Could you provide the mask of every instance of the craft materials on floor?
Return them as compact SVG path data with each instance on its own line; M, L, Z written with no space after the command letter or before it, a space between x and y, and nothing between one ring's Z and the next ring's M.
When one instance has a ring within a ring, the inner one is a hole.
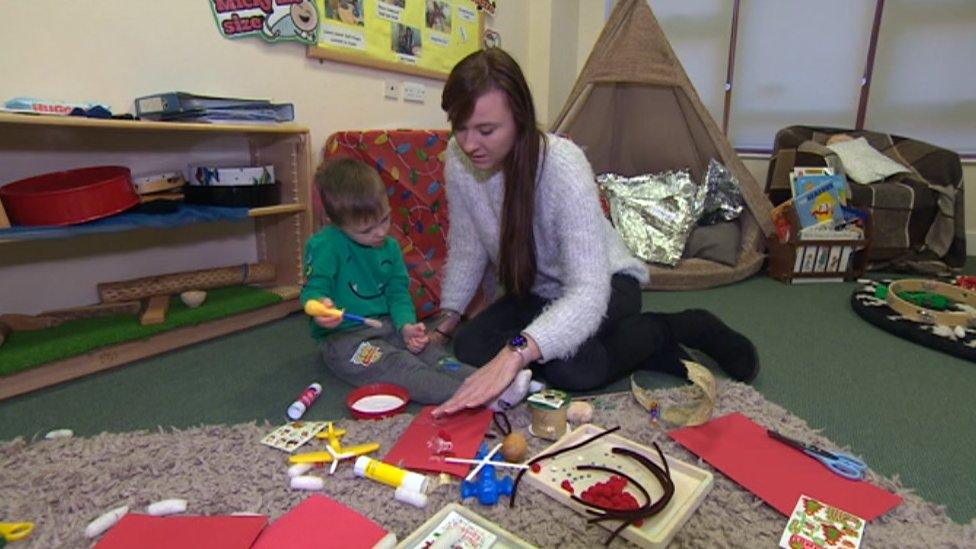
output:
M470 497L476 497L479 503L483 505L495 505L501 496L511 495L513 488L512 477L496 475L495 464L503 459L495 454L502 448L500 443L489 451L486 444L482 443L475 457L476 464L462 482L460 486L460 496L462 501Z
M783 549L806 548L833 548L856 549L860 546L866 524L863 519L807 496L801 494L780 540L780 545Z
M425 507L427 502L428 477L417 473L405 470L365 456L361 456L355 461L354 472L357 477L364 477L395 488L394 499L421 508Z
M263 530L253 545L252 549L274 549L286 547L290 549L314 549L326 546L348 548L391 548L396 542L396 536L372 520L347 506L323 495L315 494L306 498Z
M212 425L175 430L105 433L97 436L27 442L8 441L2 448L6 459L0 472L13 491L2 500L7 506L6 520L33 520L36 525L27 543L10 543L7 547L89 547L82 533L86 523L111 508L128 503L135 512L143 512L151 502L176 497L187 499L191 513L205 515L247 510L278 518L309 495L292 490L283 482L286 453L256 443L272 429L252 422L235 425ZM706 464L702 468L715 474L713 487L702 504L671 541L674 547L777 546L788 519ZM471 500L466 507L539 547L598 547L610 532L588 526L584 517L522 481L514 509L507 506L483 507ZM445 503L457 500L457 480L433 490L425 511L392 500L393 488L355 476L348 460L332 478L319 469L308 474L324 477L326 495L402 537L412 532ZM972 534L964 525L952 522L945 509L906 490L904 502L867 526L865 547L937 547L957 545ZM837 448L819 437L804 422L777 405L764 400L752 387L726 380L718 380L718 411L743 410L760 422L801 440L815 442L826 448ZM658 429L649 428L644 411L628 393L595 396L591 401L601 422L620 426L623 436L648 446L656 438L668 458L694 463L695 458ZM349 431L343 441L375 441L390 448L414 418L402 415L378 421L336 423ZM653 391L663 408L681 402L685 388ZM340 519L319 521L322 530L308 527L308 537L318 542L340 523ZM530 420L526 406L507 412L515 429L524 429ZM869 474L881 486L894 492L900 485L893 479ZM546 444L530 437L532 456ZM652 447L647 457L661 463ZM51 487L72 486L62 494ZM577 496L588 487L575 484ZM495 544L507 541L501 534Z
M4 543L22 540L27 538L33 530L34 526L34 522L0 522L0 548Z
M687 375L696 390L696 400L690 404L678 406L673 405L662 411L658 401L651 396L651 392L638 384L632 374L631 379L631 391L636 401L649 412L651 421L656 423L659 418L671 426L686 426L699 425L709 420L714 412L716 396L716 383L713 374L705 367L695 362L688 360L681 361L687 371Z
M533 436L550 440L557 440L568 431L568 412L571 399L567 392L551 389L547 389L530 395L527 399L532 420L529 431Z
M588 423L577 428L531 460L532 470L519 474L519 479L543 492L557 501L588 517L611 531L607 544L618 534L636 544L647 547L665 547L705 498L713 485L713 474L705 470L663 455L658 447L656 451L609 431Z
M318 397L322 391L322 385L316 382L309 385L302 393L297 400L290 405L287 410L287 416L292 420L297 420L301 418L307 409Z
M866 482L853 481L835 474L818 461L791 447L768 436L766 429L739 413L730 413L700 426L684 428L668 432L670 437L707 461L714 467L762 499L785 516L790 514L798 497L803 493L871 521L899 504L902 498Z
M806 444L771 430L766 430L769 436L779 441L789 445L821 462L825 466L834 473L850 480L862 480L866 474L867 466L863 461L844 453L838 452L830 452L811 444Z
M346 433L346 429L335 429L333 422L327 422L327 427L316 434L314 438L327 440L326 451L313 451L296 454L289 457L289 462L294 464L289 470L289 476L293 478L291 484L292 488L308 489L317 490L319 483L307 480L297 481L297 487L294 478L307 472L312 466L325 463L331 463L329 470L329 476L334 474L340 461L359 457L379 450L380 445L374 442L347 446L342 446L340 440ZM308 465L309 468L296 466Z
M408 391L403 386L387 383L380 383L361 386L350 392L346 399L346 405L354 419L380 419L401 413L405 410L410 398Z
M395 444L384 457L383 461L407 469L437 473L444 472L463 479L467 474L469 469L468 465L447 463L428 446L428 442L437 437L440 432L450 433L454 455L473 456L486 435L493 413L485 408L465 410L444 418L434 418L431 414L434 406L425 406L420 411Z
M290 453L293 452L310 440L320 431L327 426L327 422L295 421L279 427L261 439L261 443Z
M268 522L266 516L181 516L161 517L132 513L128 513L97 542L95 549L130 549L136 547L143 549L160 549L178 547L195 547L213 549L246 549L251 547Z
M455 547L462 547L466 549L486 549L490 547L506 549L528 549L535 546L467 507L454 503L450 503L442 508L403 540L397 547L404 549L421 549Z

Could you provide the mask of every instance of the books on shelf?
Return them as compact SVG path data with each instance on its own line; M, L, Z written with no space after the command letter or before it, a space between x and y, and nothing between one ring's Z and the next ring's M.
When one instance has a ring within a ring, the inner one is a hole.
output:
M267 100L195 95L184 92L167 92L140 97L135 100L136 115L146 119L164 121L182 121L226 123L267 123L288 122L294 120L294 106L290 103L273 103Z

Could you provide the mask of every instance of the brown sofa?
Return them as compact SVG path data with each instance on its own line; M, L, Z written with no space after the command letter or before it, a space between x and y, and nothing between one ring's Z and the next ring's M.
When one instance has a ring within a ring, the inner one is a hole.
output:
M825 145L832 135L844 133L856 138L864 137L871 146L909 169L909 173L896 174L882 181L865 185L850 181L852 205L870 213L874 230L873 240L868 259L870 268L934 274L948 274L961 270L966 258L964 211L964 192L961 161L955 152L920 141L900 136L869 131L807 126L790 126L777 132L766 181L766 191L774 205L791 198L789 176L794 166L823 166L838 163L835 154Z

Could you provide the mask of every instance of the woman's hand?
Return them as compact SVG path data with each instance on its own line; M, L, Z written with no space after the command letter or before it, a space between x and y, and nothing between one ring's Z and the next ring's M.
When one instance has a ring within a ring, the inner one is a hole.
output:
M522 357L517 353L506 348L500 351L494 358L466 379L452 397L432 411L434 418L452 414L467 408L474 408L488 403L500 395L510 384L519 370L523 367Z
M342 316L316 316L312 318L316 324L321 327L327 329L335 329L342 321ZM330 309L334 308L334 303L329 297L324 297L319 300L325 305L325 307Z

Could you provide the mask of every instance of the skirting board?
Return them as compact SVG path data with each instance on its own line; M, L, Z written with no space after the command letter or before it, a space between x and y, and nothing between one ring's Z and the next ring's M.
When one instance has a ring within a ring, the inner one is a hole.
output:
M53 362L8 376L0 377L0 400L6 399L131 362L282 318L300 309L296 298L251 311L192 326L175 329L141 340L137 340L97 349L88 353Z

